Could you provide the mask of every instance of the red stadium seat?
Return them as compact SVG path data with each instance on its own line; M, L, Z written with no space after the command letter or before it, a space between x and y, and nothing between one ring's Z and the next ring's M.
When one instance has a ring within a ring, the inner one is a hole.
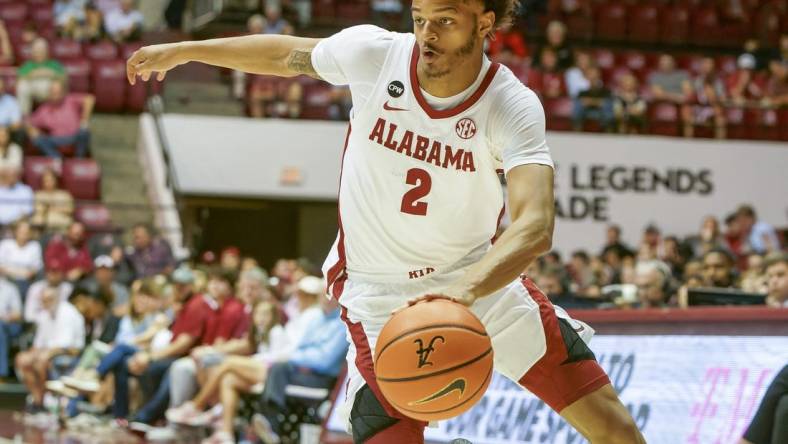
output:
M571 130L572 126L571 117L572 119L573 104L572 100L566 97L551 99L546 100L545 105L545 110L547 122L547 129L562 131Z
M15 2L11 3L6 3L0 4L0 18L6 23L15 23L17 24L22 23L26 20L28 13L28 5L24 2Z
M65 60L77 59L82 57L82 45L76 41L68 39L60 39L54 41L50 46L51 52L53 57L61 62Z
M667 44L680 45L686 43L689 31L689 9L684 5L680 4L676 4L663 10L660 21L660 41Z
M316 19L328 19L336 17L336 7L335 0L312 0L312 10L311 8L312 17Z
M746 139L751 138L750 127L747 117L748 117L748 113L746 109L738 107L730 107L725 110L727 125L727 138L732 139Z
M108 42L101 42L89 45L85 48L85 53L88 58L94 61L103 60L113 60L118 58L118 47L114 43Z
M649 107L649 122L650 132L654 134L670 136L679 136L679 125L680 119L678 107L675 104L662 102L652 103Z
M45 25L52 26L54 22L54 14L52 5L48 4L34 4L36 5L31 5L30 18L39 26Z
M337 5L336 14L337 17L350 22L360 22L368 19L370 15L370 6L368 1L364 0L339 0Z
M779 140L781 136L780 120L778 110L774 109L755 109L755 120L756 126L753 134L756 139L763 140Z
M90 82L91 66L90 62L85 59L77 59L73 60L67 60L63 62L65 68L69 79L69 90L73 92L81 92L83 93L90 92Z
M691 17L690 35L689 36L691 43L699 45L719 45L721 36L719 24L719 18L716 9L712 6L707 7L701 7L695 10Z
M59 175L62 173L62 161L59 159L48 157L30 156L26 156L24 160L23 173L23 181L35 190L40 189L41 185L41 177L44 171L51 168Z
M779 110L778 116L780 123L779 125L781 129L780 139L784 141L788 141L788 109Z
M98 200L100 197L100 187L101 171L99 166L95 160L91 159L67 159L63 164L62 184L64 188L71 192L75 199L88 200Z
M737 70L737 58L734 56L721 56L716 59L716 65L719 70L726 74L730 74Z
M109 112L118 112L123 110L126 97L126 73L125 62L122 60L111 60L109 61L100 61L94 62L92 71L93 93L96 97L96 109L100 111Z
M542 91L543 87L543 83L542 72L537 69L530 69L527 74L527 77L524 82L528 87L538 93Z
M627 10L624 4L617 2L612 2L598 6L596 11L595 30L595 35L597 39L620 41L626 39L627 31Z
M0 79L2 79L4 87L4 92L7 92L11 94L15 94L15 91L17 79L17 68L13 67L0 67Z
M583 40L587 41L592 39L594 35L594 18L589 14L573 14L566 18L566 25L568 30L568 34L572 39Z
M630 41L641 43L656 43L659 39L659 31L660 27L659 14L659 8L654 3L646 3L632 6L628 14L628 33Z
M75 210L75 219L81 222L90 230L97 230L106 229L111 227L111 215L109 209L104 205L97 203L91 204L82 204L77 206Z

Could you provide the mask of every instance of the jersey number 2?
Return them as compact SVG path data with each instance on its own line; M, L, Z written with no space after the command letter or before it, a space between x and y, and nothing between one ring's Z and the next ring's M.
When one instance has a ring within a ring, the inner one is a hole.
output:
M406 183L410 185L415 185L415 187L406 192L402 198L401 207L401 211L405 213L414 215L425 216L427 212L428 203L424 202L419 202L418 200L428 195L431 190L431 178L428 172L422 169L414 168L407 171Z

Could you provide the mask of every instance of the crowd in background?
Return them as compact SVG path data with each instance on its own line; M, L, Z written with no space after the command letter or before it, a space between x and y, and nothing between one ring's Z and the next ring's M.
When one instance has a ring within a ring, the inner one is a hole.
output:
M598 308L685 308L691 305L714 304L714 300L693 301L689 294L696 289L716 289L722 294L733 289L743 297L737 303L788 308L788 251L784 235L769 224L757 218L756 212L749 205L742 205L726 217L723 225L716 217L710 216L703 219L697 234L684 238L662 233L656 224L645 227L639 245L627 245L622 240L621 229L613 224L607 229L605 245L597 252L578 250L565 259L558 252L550 252L531 265L525 274L534 280L553 302L565 308L589 309Z
M106 423L98 417L110 415L112 426L152 434L174 433L173 428L155 428L166 420L171 424L213 428L215 432L204 442L235 442L238 405L243 396L258 397L260 407L253 422L265 442L272 442L282 429L280 413L289 409L285 389L289 384L330 390L344 365L348 345L336 302L325 297L325 283L307 260L279 260L269 273L234 247L225 248L219 255L205 254L198 261L177 263L167 242L144 225L134 226L129 245L109 233L88 237L81 223L75 222L43 243L33 238L29 222L21 221L14 226L14 237L0 241L0 379L15 375L29 390L26 421L37 426L49 424L52 406L69 399L64 411L70 429L90 428Z

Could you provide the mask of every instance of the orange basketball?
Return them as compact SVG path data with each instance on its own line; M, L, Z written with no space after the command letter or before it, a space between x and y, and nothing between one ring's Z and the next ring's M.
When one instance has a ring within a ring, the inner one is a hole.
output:
M375 356L375 371L377 381L384 396L398 410L405 415L418 420L429 421L452 418L471 408L483 395L491 379L493 366L493 353L491 341L482 324L469 309L458 303L443 299L418 303L395 314L384 326L377 341Z

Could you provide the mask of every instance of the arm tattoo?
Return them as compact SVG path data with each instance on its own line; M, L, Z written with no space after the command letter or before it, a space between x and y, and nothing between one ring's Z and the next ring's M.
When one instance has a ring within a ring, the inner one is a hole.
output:
M311 57L311 49L307 50L301 49L295 49L290 52L287 61L287 67L294 72L307 75L317 79L322 79L315 70L312 64Z

